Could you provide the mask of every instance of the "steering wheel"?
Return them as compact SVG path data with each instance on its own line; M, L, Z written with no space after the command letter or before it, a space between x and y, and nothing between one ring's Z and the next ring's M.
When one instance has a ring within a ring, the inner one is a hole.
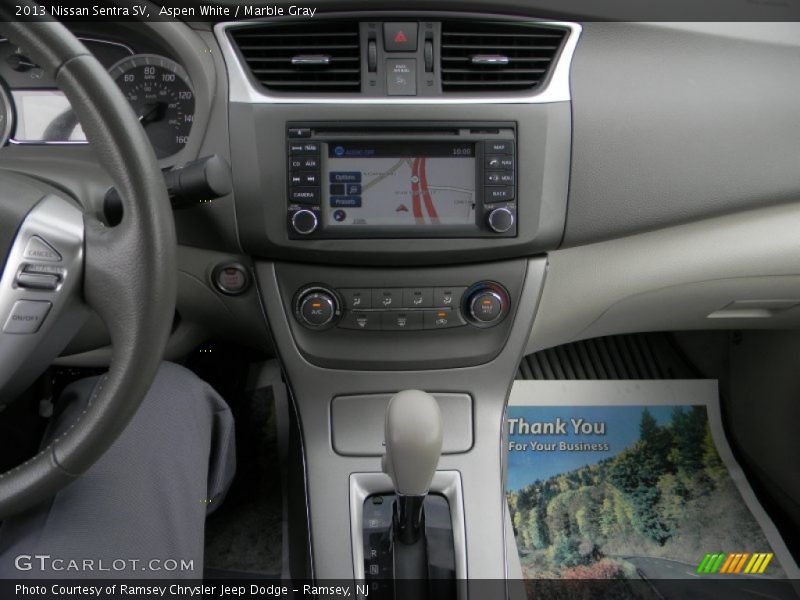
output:
M26 175L0 169L0 406L9 402L44 372L83 323L91 308L105 322L111 338L112 358L109 371L101 378L85 411L71 428L28 461L0 475L0 518L15 514L52 496L91 466L115 441L137 410L155 377L173 322L176 293L176 244L173 218L164 183L153 150L130 105L106 71L75 36L57 21L14 22L12 10L21 0L0 0L0 34L16 44L51 76L69 100L101 165L111 178L122 199L124 214L121 224L109 229L83 210L78 202L60 189Z

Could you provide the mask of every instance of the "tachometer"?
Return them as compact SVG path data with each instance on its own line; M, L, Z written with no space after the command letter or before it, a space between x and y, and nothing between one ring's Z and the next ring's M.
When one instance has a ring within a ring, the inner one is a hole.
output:
M109 72L131 104L150 140L156 155L159 159L171 156L178 152L187 144L194 119L195 99L188 75L182 67L170 59L161 56L149 54L140 54L124 59L113 66Z
M10 137L13 123L13 108L11 98L2 82L0 80L0 147L4 146Z

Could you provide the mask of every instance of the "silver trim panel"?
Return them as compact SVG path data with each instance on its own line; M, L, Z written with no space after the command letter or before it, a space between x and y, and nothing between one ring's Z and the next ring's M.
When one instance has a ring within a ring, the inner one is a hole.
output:
M261 104L405 104L434 105L549 103L570 101L570 73L572 60L582 29L581 25L569 22L529 20L534 24L568 29L568 35L551 76L545 87L534 92L508 93L479 95L473 94L450 94L437 97L364 97L359 94L342 94L338 95L324 94L279 94L254 85L228 34L229 30L266 21L246 21L219 23L213 29L223 54L229 77L229 98L230 102ZM365 18L380 18L380 14L365 13ZM326 16L336 17L335 13Z
M84 256L84 215L77 206L55 195L45 197L32 209L23 222L13 244L4 269L0 274L0 392L0 405L11 399L45 369L81 325L87 313L81 297ZM51 302L52 307L37 330L26 334L4 333L2 328L17 301ZM56 289L48 290L21 287L16 281L26 265L38 265L59 275ZM58 263L26 256L26 248L33 237L38 237L54 248L62 258Z

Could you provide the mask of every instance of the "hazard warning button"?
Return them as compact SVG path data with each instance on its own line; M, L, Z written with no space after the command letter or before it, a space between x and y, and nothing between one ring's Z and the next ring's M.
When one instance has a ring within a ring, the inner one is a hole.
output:
M384 22L384 42L385 50L389 52L415 52L417 49L417 41L418 23Z

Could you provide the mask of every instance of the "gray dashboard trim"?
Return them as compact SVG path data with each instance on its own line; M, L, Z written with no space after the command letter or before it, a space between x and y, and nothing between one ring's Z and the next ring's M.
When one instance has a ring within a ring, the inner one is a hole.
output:
M763 304L778 301L794 304L800 296L800 267L797 232L800 227L800 202L737 213L617 239L559 250L548 254L548 272L537 317L526 352L530 353L577 340L630 332L729 329L794 329L800 325L800 307L779 310L762 318L708 318L712 314L736 301L756 301Z
M537 24L567 29L569 33L549 81L543 89L534 93L483 95L451 94L441 97L364 97L359 94L348 95L314 94L275 94L255 87L230 39L229 30L246 26L264 21L245 21L221 23L214 26L214 32L226 62L229 78L229 98L231 102L251 103L304 104L388 104L428 104L451 105L479 104L541 103L566 102L570 100L570 73L572 60L582 29L581 25L569 22L523 19ZM444 13L414 12L414 18L436 18ZM365 13L358 18L381 18L381 13ZM462 15L466 17L488 18L496 15ZM337 17L336 13L325 13L325 17ZM458 12L443 16L462 16ZM395 16L399 13L388 13L383 16ZM507 17L514 20L522 20L517 17Z
M572 163L564 245L571 247L782 202L793 202L800 194L800 103L796 102L800 94L800 24L783 24L768 41L764 25L749 27L760 37L744 39L734 36L742 34L743 26L672 27L642 23L586 23L572 66ZM795 46L787 45L788 30L794 30Z

